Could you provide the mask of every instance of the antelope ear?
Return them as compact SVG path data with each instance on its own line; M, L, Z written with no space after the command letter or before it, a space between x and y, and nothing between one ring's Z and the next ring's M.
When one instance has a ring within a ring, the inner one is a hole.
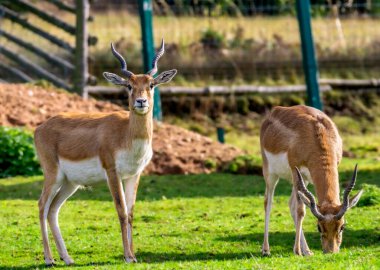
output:
M104 76L106 80L116 85L124 85L126 84L126 80L119 76L113 73L105 72L103 72L103 76Z
M352 208L352 207L356 206L356 205L358 202L363 192L363 190L360 190L357 194L349 199L349 204L348 208Z
M154 80L154 84L157 85L164 83L170 82L175 75L176 75L177 71L176 69L172 69L174 70L165 71L159 74Z
M300 191L298 191L298 195L301 200L306 206L310 208L310 202L308 198Z

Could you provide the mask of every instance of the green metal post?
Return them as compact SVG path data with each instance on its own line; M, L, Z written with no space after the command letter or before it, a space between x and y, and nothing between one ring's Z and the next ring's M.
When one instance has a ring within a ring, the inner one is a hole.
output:
M301 39L302 49L303 66L307 87L307 101L308 105L316 108L322 110L322 102L320 97L318 81L318 68L316 60L311 26L310 4L310 0L296 0L297 13L298 21Z
M155 53L154 48L153 30L152 15L152 0L138 0L140 17L142 35L143 53L144 71L147 72L152 68L152 62ZM154 94L154 101L153 116L155 120L161 121L162 119L161 101L160 96L159 88L156 86Z

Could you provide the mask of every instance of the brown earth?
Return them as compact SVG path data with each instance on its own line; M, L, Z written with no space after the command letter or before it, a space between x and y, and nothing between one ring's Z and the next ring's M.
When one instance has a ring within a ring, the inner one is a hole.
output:
M206 173L211 170L205 164L217 163L219 168L237 156L243 154L243 151L231 146L225 145L215 142L208 138L193 132L171 125L163 123L160 124L156 123L154 132L153 145L154 155L152 161L145 171L145 173L152 174L171 174ZM24 126L33 129L49 118L61 112L73 111L92 112L110 112L124 109L108 102L98 101L93 99L83 100L80 96L63 91L59 91L26 84L0 84L0 125L7 126Z

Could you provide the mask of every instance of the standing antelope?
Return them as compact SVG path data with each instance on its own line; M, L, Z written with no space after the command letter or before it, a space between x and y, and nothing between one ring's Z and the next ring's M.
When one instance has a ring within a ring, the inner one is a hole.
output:
M307 244L302 228L302 224L305 213L305 203L314 215L318 220L318 229L321 235L322 248L324 252L338 252L342 239L342 234L345 222L343 216L348 209L356 205L360 198L362 191L352 198L347 198L356 183L357 167L355 167L353 178L345 190L342 204L340 203L338 169L337 169L342 157L342 141L334 124L329 117L319 110L305 106L276 107L262 124L260 137L263 162L263 174L266 182L265 201L265 225L264 242L262 248L262 255L269 255L270 251L268 238L269 234L269 222L274 190L279 178L292 180L293 188L289 204L296 231L294 250L295 255L313 255ZM315 187L318 203L316 204L314 197L306 188L303 177Z
M112 54L120 61L122 71L126 77L126 80L113 73L103 72L104 77L110 82L128 88L130 112L101 113L85 114L64 113L51 118L37 128L35 132L35 143L45 179L43 190L39 202L39 214L44 250L45 263L51 266L54 262L48 241L47 220L48 220L60 256L68 266L74 262L68 253L63 240L58 223L58 212L63 203L82 185L89 185L102 181L107 181L116 208L120 223L124 250L125 262L136 262L132 241L132 231L133 211L140 174L152 158L152 144L153 122L152 115L154 86L169 82L176 74L176 70L165 71L155 78L152 77L157 73L157 62L164 53L164 41L162 40L161 48L153 60L153 68L147 74L137 75L127 70L126 61L114 48L111 43ZM124 193L121 180L124 180L125 189Z

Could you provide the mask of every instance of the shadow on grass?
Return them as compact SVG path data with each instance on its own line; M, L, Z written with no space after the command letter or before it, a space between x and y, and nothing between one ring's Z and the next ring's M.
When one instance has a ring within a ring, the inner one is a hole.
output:
M226 253L200 252L195 253L175 252L167 252L163 253L159 252L138 252L136 255L141 262L150 263L155 263L175 261L203 261L212 260L219 261L248 259L254 257L262 257L261 253L261 244L263 237L263 233L252 233L254 234L236 235L215 239L219 241L236 242L259 242L260 244L257 248L252 249L252 252L238 252L234 253L230 252ZM380 233L375 230L346 230L341 248L359 247L362 246L366 247L379 244ZM295 233L291 232L274 232L270 234L270 245L273 249L280 246L282 251L278 255L282 257L284 256L283 250L289 250L289 256L292 256L292 252L294 243ZM316 251L321 249L320 237L318 232L305 233L310 249ZM276 257L275 252L272 256Z
M17 270L44 269L50 269L63 268L70 269L70 266L65 265L63 262L59 262L59 263L54 265L53 267L50 266L46 266L44 263L40 264L33 264L26 266L22 266L4 265L0 265L0 270L7 270L11 269L13 270ZM116 263L112 262L97 262L95 263L80 264L75 263L74 267L79 267L92 266L96 267L97 266L112 265Z
M137 197L138 200L158 200L164 197L169 198L221 197L239 197L263 195L265 191L265 185L262 176L252 175L210 174L208 175L202 174L200 175L177 175L155 176L146 176L141 179ZM38 200L42 189L43 177L36 177L32 178L14 178L15 184L11 184L3 185L0 179L0 200L11 200L15 199L34 200ZM111 197L106 183L102 183L86 190L80 190L69 200L92 200L111 201ZM361 184L365 183L377 185L379 186L380 170L362 170L359 174L357 185L358 190ZM277 195L291 196L291 186L287 181L280 180L275 192ZM341 179L350 179L352 171L346 171L340 174ZM14 181L12 179L3 181ZM341 180L341 185L345 182Z
M258 252L254 253L247 252L235 253L221 253L203 252L191 253L191 254L172 252L165 252L161 253L157 252L137 252L136 256L138 260L138 263L153 263L174 262L197 261L201 261L216 260L218 261L231 260L248 259L254 257L258 257L262 254ZM24 266L1 265L0 270L7 270L12 269L16 270L37 269L42 269L71 268L60 263L52 268L46 267L45 264L39 264ZM120 265L124 260L123 256L113 256L112 258L121 263L109 262L104 262L84 263L76 262L74 267L85 267L94 266L94 267L107 265L109 266L116 265Z
M184 252L167 252L163 253L157 252L139 252L135 255L138 258L139 262L148 263L176 262L195 261L208 261L212 260L216 261L235 260L248 259L253 257L257 257L261 256L261 253L257 251L258 252L242 252L230 253L232 252L225 253L203 252L192 253L188 254Z
M140 182L137 198L139 200L158 200L163 198L164 196L169 199L174 198L217 197L226 197L224 196L239 197L250 196L264 194L264 181L262 177L250 175L212 174L207 175L202 174L200 175L178 175L156 176L143 176ZM4 186L0 179L0 200L11 200L15 199L34 200L38 200L41 193L43 182L43 177L36 177L31 180L19 178L14 178L15 184L10 183ZM111 201L111 195L105 182L87 189L78 191L70 200L94 200ZM284 181L281 190L290 194L290 185ZM7 179L8 182L13 180Z
M379 245L380 239L380 233L377 229L369 230L351 230L347 228L343 234L343 239L342 243L341 248L345 248L365 246ZM295 238L295 232L269 232L269 243L272 248L278 246L291 249L292 250L294 244ZM263 240L263 233L251 233L253 234L232 235L225 237L215 239L219 241L234 242L257 242L261 243ZM308 244L310 248L316 250L321 249L320 234L317 232L305 232L305 237Z

